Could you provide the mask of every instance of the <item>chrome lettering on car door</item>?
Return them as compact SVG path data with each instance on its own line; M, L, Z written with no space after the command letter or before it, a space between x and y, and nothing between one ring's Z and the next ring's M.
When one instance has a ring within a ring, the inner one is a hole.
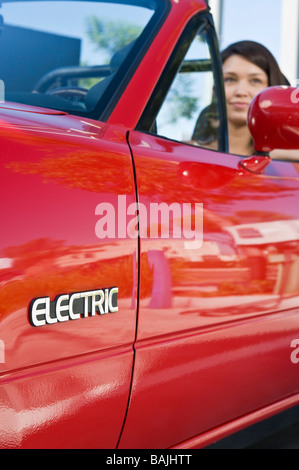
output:
M43 326L47 324L51 324L84 318L91 316L95 316L95 314L102 315L109 313L114 313L118 311L117 299L118 287L108 288L70 294L62 294L57 296L55 300L51 302L50 297L42 297L34 299L30 304L29 311L29 320L31 325L35 327Z

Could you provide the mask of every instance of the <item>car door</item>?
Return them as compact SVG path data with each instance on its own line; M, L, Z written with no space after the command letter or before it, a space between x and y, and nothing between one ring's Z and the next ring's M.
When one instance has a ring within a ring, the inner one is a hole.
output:
M0 359L0 446L12 448L115 448L121 431L130 390L136 321L137 240L117 237L107 238L104 219L110 207L117 221L119 215L117 202L119 194L126 199L125 206L135 202L135 190L132 163L125 133L122 129L59 112L5 103L1 109L1 211L3 223L1 237L0 282L1 286L0 299L1 350Z
M137 130L130 132L129 141L135 165L139 207L140 251L140 292L136 352L131 399L120 447L162 448L175 446L186 447L199 447L225 435L226 429L234 430L297 402L299 389L298 372L290 358L290 345L298 330L299 280L298 271L299 249L299 164L279 161L270 163L264 171L259 173L244 168L242 157L224 153L225 133L221 136L221 98L219 84L214 56L213 35L204 17L198 16L174 52L167 69L157 87ZM198 143L194 137L198 115L212 109L216 114L210 115L217 124L204 129ZM200 77L194 81L187 72L192 69ZM210 132L218 142L218 149L208 139Z

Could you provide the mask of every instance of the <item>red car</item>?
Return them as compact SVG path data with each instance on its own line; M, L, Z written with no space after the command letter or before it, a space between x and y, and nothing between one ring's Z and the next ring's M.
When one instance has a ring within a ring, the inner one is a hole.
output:
M267 435L298 416L299 387L299 162L271 159L262 153L272 148L298 148L299 115L294 88L270 88L261 93L252 106L250 120L258 154L245 159L227 152L226 113L218 45L211 15L204 0L155 0L83 1L3 0L1 5L0 70L1 207L0 282L0 448L23 448L179 449L194 449L212 446L252 445L260 433L259 423ZM218 146L214 150L203 144L214 133Z

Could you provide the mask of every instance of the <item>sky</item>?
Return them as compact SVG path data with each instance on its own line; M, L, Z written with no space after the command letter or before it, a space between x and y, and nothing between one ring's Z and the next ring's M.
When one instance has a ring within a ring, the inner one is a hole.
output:
M223 0L224 10L223 24L221 42L221 49L232 42L242 39L252 39L262 43L269 48L278 61L280 54L280 30L281 6L282 0ZM41 22L41 18L37 20L33 16L29 14L25 5L19 5L19 18L23 18L29 26L35 26ZM65 19L64 15L59 15L55 20L57 30L65 30ZM44 22L47 23L47 19L51 17L51 12L44 14ZM73 22L76 16L74 10L72 21ZM63 4L60 4L60 8L63 12ZM6 18L10 19L7 13ZM40 25L44 28L44 24Z
M130 7L121 5L105 6L105 16L102 18L103 13L103 9L102 5L91 0L90 2L60 1L57 8L57 2L51 0L47 2L29 2L18 3L16 8L15 3L8 2L1 4L0 0L1 12L4 18L5 24L19 26L32 29L82 39L82 51L81 60L91 65L99 63L99 56L95 53L96 48L90 41L87 34L87 19L92 16L96 16L102 19L106 21L130 21L143 27L146 25L152 15L152 11L143 8L130 6ZM60 14L57 14L58 7Z
M281 22L282 4L283 0L223 0L223 16L222 33L220 37L220 48L222 49L232 42L244 39L249 39L257 41L265 45L272 53L280 64ZM51 18L52 12L47 13L37 21L35 17L27 11L27 5L20 5L18 13L21 25L23 20L27 27L34 27L38 24L42 29L46 29L47 21ZM65 16L64 14L55 17L55 27L59 33L67 30L66 26ZM80 28L78 21L82 21L82 14L76 15L75 8L72 13L72 21L67 23L69 29L71 23L75 31ZM9 22L9 14L5 12L5 19ZM60 8L63 12L64 5L60 3ZM71 31L68 30L66 34L70 35ZM86 2L86 10L89 5ZM119 8L119 14L123 16ZM94 9L90 5L89 8ZM4 8L9 9L9 7Z
M281 17L282 0L223 0L224 4L222 35L220 39L221 43L221 49L233 42L246 39L254 40L263 44L270 50L279 62L280 56L280 39Z

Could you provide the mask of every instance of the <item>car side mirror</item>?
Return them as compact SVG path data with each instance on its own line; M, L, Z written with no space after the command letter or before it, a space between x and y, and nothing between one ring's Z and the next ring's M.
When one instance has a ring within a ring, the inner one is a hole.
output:
M277 149L290 150L299 150L299 89L285 86L274 86L265 89L254 98L250 106L248 114L248 125L254 141L254 144L257 155L267 154L272 151Z

